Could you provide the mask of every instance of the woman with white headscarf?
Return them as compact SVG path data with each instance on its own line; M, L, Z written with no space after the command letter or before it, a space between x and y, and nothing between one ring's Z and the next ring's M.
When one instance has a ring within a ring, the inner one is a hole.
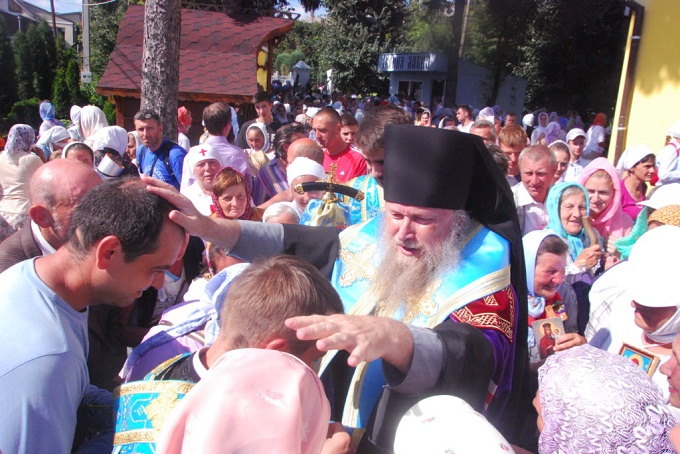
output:
M8 237L22 226L29 219L28 212L30 207L29 190L29 182L32 175L43 163L40 157L31 151L35 141L35 133L31 126L23 124L17 124L10 129L5 149L0 155L0 242Z
M81 106L73 105L70 110L71 126L67 129L72 138L76 141L82 142L84 138L82 135L80 124Z
M244 150L248 160L252 175L256 175L259 171L270 159L267 153L269 152L271 145L268 131L264 123L254 122L246 129L246 136L247 142L250 148Z
M101 129L109 126L104 112L96 106L89 105L81 108L80 119L80 125L83 141L90 146L93 146L92 136Z
M531 134L531 145L539 144L538 143L542 136L545 136L547 127L549 123L549 117L547 113L541 112L538 116L538 124L534 129Z
M647 363L666 361L672 353L671 345L674 338L680 331L680 294L677 290L677 258L680 254L680 227L665 225L648 231L639 238L633 247L628 260L616 265L606 272L594 283L590 292L591 310L592 316L586 333L592 340L599 332L606 334L601 343L609 352L617 354L627 345L643 351L650 358ZM649 372L651 377L661 388L667 399L669 392L665 377L652 366Z
M124 175L133 175L138 174L136 167L132 164L126 152L128 141L128 134L126 130L119 126L103 127L98 132L91 136L92 148L94 152L94 165L98 172L105 177L114 177Z
M658 388L641 369L630 360L598 349L587 344L550 357L539 370L539 390L534 401L538 416L537 424L540 432L538 449L540 454L568 453L631 454L674 453L668 434L676 422Z
M656 157L652 151L645 145L635 145L627 148L621 156L616 167L621 177L621 205L623 212L628 215L635 221L643 207L636 203L646 200L647 185L653 178L656 168Z
M69 143L73 141L72 137L64 127L60 126L54 126L40 135L40 137L36 144L36 146L40 147L43 151L45 158L49 160L50 156L56 151L60 151Z
M556 339L554 353L586 343L586 339L578 334L578 304L575 292L568 283L564 281L568 247L564 240L556 234L548 230L540 230L531 232L524 236L522 241L523 245L527 280L529 325L528 334L528 344L531 364L541 364L546 357L541 353L531 327L535 321L558 317L562 320L566 333Z

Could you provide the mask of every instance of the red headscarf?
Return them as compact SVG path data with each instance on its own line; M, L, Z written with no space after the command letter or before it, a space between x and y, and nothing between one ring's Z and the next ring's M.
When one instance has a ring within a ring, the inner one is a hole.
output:
M191 113L183 106L178 108L178 131L186 134L190 127L191 127L192 121Z
M604 127L606 126L606 115L603 113L598 113L590 126L597 125Z

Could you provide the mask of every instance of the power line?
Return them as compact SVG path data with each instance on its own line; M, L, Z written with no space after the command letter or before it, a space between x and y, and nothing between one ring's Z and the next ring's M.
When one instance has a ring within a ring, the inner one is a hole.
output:
M119 0L108 0L103 2L95 3L70 2L69 1L61 0L56 0L57 3L64 4L74 5L85 6L97 6L115 2Z

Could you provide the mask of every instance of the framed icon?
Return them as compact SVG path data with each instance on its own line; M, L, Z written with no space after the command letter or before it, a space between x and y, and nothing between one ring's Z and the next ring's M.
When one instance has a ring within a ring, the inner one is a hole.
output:
M660 358L657 356L645 350L638 348L624 342L619 352L619 355L630 360L637 365L651 377L656 370L660 362Z
M537 344L539 348L539 353L540 359L544 359L553 354L557 339L565 333L564 325L560 316L552 318L537 320L532 323L532 327Z

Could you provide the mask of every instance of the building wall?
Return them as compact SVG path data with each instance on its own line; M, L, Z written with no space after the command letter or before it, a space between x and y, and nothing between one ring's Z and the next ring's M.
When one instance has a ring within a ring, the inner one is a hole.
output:
M645 7L643 25L637 62L635 66L635 78L629 113L621 151L630 145L645 144L655 152L660 151L664 144L665 134L671 124L680 119L680 33L680 29L676 22L680 15L680 0L638 0L637 2ZM621 111L620 101L617 107L617 115ZM615 150L615 144L611 143L610 150ZM610 156L615 154L611 151Z

